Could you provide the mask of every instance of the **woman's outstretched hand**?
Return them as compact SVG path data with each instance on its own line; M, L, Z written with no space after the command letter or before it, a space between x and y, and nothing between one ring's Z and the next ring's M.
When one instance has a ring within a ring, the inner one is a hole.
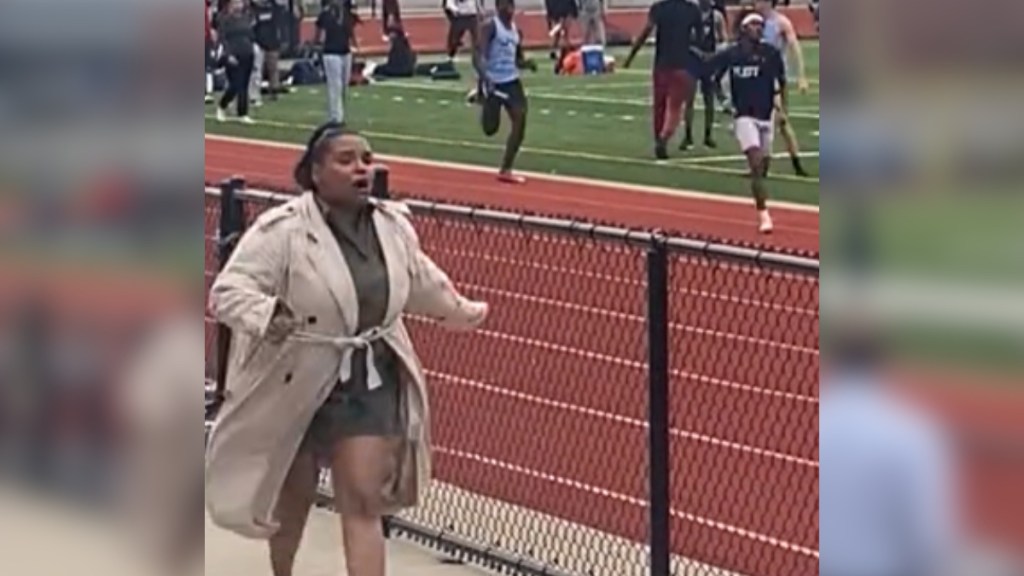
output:
M486 302L481 302L466 300L459 304L460 312L458 319L451 318L442 321L442 325L448 328L459 331L467 331L475 329L484 322L489 312L489 306Z

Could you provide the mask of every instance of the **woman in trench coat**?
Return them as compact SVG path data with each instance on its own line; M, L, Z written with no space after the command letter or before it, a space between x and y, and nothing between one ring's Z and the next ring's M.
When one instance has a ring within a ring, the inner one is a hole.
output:
M245 537L268 539L274 576L290 576L306 520L315 497L318 461L331 468L349 576L385 576L385 543L380 524L383 516L415 505L430 479L429 411L423 371L401 317L405 312L430 317L453 329L472 329L484 320L487 304L467 300L422 250L403 204L369 199L372 152L364 137L330 122L314 132L294 174L305 194L262 214L244 236L210 290L210 308L215 317L233 330L225 401L210 437L207 454L206 499L212 521Z

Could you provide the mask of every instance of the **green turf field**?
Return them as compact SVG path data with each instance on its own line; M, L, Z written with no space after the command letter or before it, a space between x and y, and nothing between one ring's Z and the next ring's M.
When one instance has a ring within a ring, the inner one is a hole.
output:
M526 73L524 79L531 106L527 137L518 164L521 169L744 196L750 194L743 161L732 135L730 119L720 113L714 133L718 149L703 148L703 113L699 106L695 116L695 148L687 152L673 151L670 161L658 162L653 159L649 108L651 47L646 47L631 69L601 76L555 77L545 54L534 54L542 68L537 74ZM464 102L473 77L469 62L459 64L464 80L453 82L437 82L421 78L386 81L352 90L347 113L353 126L365 132L379 152L406 156L496 166L504 146L504 130L492 139L482 135L477 119L478 108ZM294 94L254 111L255 126L212 121L213 106L207 106L207 132L295 142L303 142L311 129L326 117L325 86L299 87ZM817 42L805 42L804 47L811 87L807 94L791 93L791 115L806 156L805 167L817 175L819 115L818 72L819 51ZM776 138L776 151L781 153L769 188L773 198L811 204L818 203L818 179L793 176L780 138ZM614 52L620 62L625 57L621 49Z

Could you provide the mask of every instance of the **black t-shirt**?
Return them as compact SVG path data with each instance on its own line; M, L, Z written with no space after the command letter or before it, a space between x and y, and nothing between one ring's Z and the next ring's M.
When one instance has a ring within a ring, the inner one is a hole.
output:
M717 28L716 23L720 16L713 8L701 13L701 32L700 36L693 39L695 47L705 52L715 52L717 45Z
M326 8L318 17L316 23L317 28L324 31L324 54L347 55L351 52L351 42L354 20L353 6L351 0L345 0L338 5Z
M692 38L701 38L702 34L700 30L701 16L699 8L688 0L660 0L651 6L648 17L649 21L655 28L656 36L655 57L654 64L655 68L686 69L690 58L689 53Z
M275 51L280 49L281 40L279 34L279 27L276 18L276 7L272 2L268 1L253 4L253 12L255 21L255 25L254 29L256 42L263 50Z
M786 84L785 68L781 52L771 45L759 42L749 49L745 49L738 43L732 45L718 53L709 61L709 67L715 72L726 70L730 77L731 97L735 112L735 117L749 117L770 122L774 106L774 98L778 88Z

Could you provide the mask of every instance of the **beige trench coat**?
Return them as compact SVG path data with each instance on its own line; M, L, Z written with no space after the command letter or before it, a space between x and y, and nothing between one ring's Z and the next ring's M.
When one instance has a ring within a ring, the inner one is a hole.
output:
M341 348L290 339L279 345L263 338L278 300L288 305L305 324L302 332L331 337L354 337L358 319L357 297L349 270L311 192L262 214L243 237L233 255L211 287L210 305L213 315L233 330L226 389L227 397L209 438L206 462L206 505L214 523L247 538L267 539L279 528L272 513L284 480L313 416L338 380L342 356ZM404 204L379 201L374 219L390 278L390 296L385 325L391 327L383 337L401 358L407 426L398 479L386 489L385 499L392 504L389 514L415 505L430 481L429 409L423 371L401 316L406 313L428 316L449 327L467 329L477 326L486 314L486 306L463 298L445 275L421 250Z

